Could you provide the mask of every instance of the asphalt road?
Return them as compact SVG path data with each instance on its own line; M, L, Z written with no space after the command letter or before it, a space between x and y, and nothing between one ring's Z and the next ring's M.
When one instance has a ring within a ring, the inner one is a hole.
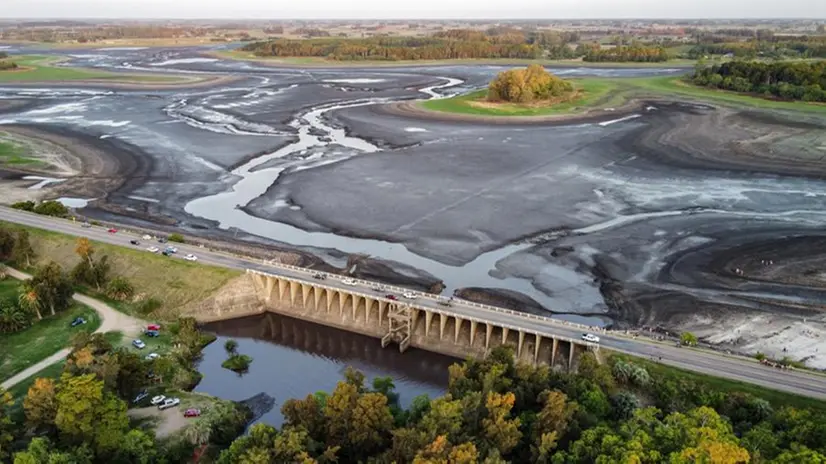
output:
M826 376L811 372L796 370L780 370L763 365L749 358L724 355L713 351L685 348L607 333L600 333L600 346L614 351L658 361L664 364L702 373L755 384L782 391L820 399L826 399ZM416 306L426 307L441 312L448 312L470 319L482 320L524 331L560 338L579 340L583 333L583 328L565 325L560 322L487 309L464 303L458 300L449 308L438 305L436 298L420 297L415 300ZM110 233L103 227L82 228L81 224L0 207L0 219L11 222L127 247L135 247L128 242L134 239L141 241L141 247L162 246L122 232ZM176 244L180 251L169 259L180 259L188 253L196 255L201 263L238 269L251 269L300 280L315 284L320 283L312 278L313 271L281 268L268 265L259 260L242 258L208 250L192 245ZM343 278L333 276L323 281L323 285L382 297L388 291L384 288L374 290L379 284L365 284L348 285L343 282Z

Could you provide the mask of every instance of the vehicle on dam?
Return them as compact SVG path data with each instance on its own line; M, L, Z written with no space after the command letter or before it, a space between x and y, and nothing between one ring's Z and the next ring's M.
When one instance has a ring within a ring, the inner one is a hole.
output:
M599 343L601 339L597 336L593 334L588 333L582 335L582 340L593 343Z

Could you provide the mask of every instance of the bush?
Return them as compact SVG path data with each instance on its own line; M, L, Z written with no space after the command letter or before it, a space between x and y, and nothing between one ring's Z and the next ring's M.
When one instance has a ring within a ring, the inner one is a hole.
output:
M238 343L238 342L233 339L230 339L225 342L224 347L228 354L233 355L237 353Z
M226 360L222 363L222 367L233 371L238 373L242 373L247 372L253 359L249 356L236 354L231 356Z
M134 295L134 289L129 281L122 277L114 277L107 286L105 293L107 297L117 301L125 301L131 299Z
M14 209L22 210L31 212L35 212L34 211L36 205L35 202L31 201L24 201L20 202L12 203L11 207Z
M58 217L66 217L69 215L69 211L67 207L61 203L57 201L51 200L42 202L34 207L33 211L37 214Z
M181 243L185 243L184 237L180 234L176 233L174 233L170 235L169 234L168 241L172 242Z
M162 306L162 302L156 298L152 297L144 300L137 305L136 310L139 314L144 315L148 315Z

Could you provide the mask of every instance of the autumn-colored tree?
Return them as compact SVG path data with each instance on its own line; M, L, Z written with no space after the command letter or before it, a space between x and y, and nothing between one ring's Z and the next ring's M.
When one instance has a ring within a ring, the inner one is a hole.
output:
M11 409L14 404L13 396L0 386L0 461L4 461L9 458L11 451L11 446L14 440L15 425L12 420L11 415Z
M37 378L28 391L23 403L27 424L31 429L49 430L54 427L54 423L57 412L56 391L55 382L49 378Z
M515 399L514 393L509 392L503 395L495 392L490 392L487 397L486 404L488 415L482 422L483 427L486 439L498 450L500 455L507 455L518 444L522 434L519 429L521 421L518 417L514 419L510 418L511 412Z
M42 320L41 306L41 302L35 291L31 289L26 289L24 286L24 290L18 297L18 306L32 314L36 315L38 320Z
M461 401L452 399L450 394L432 401L430 410L423 417L419 424L419 428L425 432L430 440L435 440L439 435L452 436L456 436L462 428L463 422L463 413Z
M92 265L92 257L94 253L94 249L92 246L90 241L86 238L82 237L77 239L76 243L75 252L82 260L87 261L90 266Z
M350 444L367 455L383 448L390 438L390 432L393 425L393 417L388 406L386 396L379 393L367 393L360 396L355 405L352 416L352 422L349 429L348 438Z
M416 456L413 462L415 464L474 464L478 462L478 453L474 443L464 443L457 446L450 446L448 439L445 435L440 435L433 440L429 445Z
M76 243L75 251L81 260L72 270L72 276L75 282L86 284L93 286L100 292L104 285L108 282L111 266L108 261L108 256L105 255L95 261L93 257L95 251L88 239L84 238L79 238Z
M496 102L503 101L517 103L526 103L560 97L573 92L573 86L568 82L555 76L547 71L540 65L531 65L524 69L513 69L501 72L490 84L488 90L488 100Z
M325 419L323 413L323 408L314 395L310 394L304 400L291 399L286 401L281 409L282 415L284 416L286 424L296 427L303 427L309 432L311 436L317 439L322 438L324 433Z

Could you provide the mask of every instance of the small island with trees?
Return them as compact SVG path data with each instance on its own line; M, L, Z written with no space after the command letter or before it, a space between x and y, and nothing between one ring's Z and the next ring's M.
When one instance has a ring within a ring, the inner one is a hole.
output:
M18 69L18 65L10 59L8 54L4 52L0 52L0 72L5 71L14 70Z

